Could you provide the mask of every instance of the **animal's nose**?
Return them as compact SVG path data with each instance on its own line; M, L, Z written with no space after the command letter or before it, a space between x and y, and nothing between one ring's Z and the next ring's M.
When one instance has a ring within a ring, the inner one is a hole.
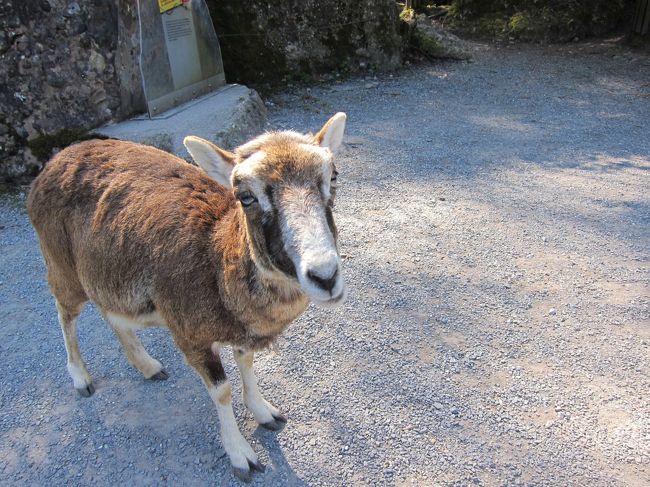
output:
M317 286L326 291L331 292L335 285L338 274L338 268L328 277L323 277L311 270L307 270L307 277L314 282Z

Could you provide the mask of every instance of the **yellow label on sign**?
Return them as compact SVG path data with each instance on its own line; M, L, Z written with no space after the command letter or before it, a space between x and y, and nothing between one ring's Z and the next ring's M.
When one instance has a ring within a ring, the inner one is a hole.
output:
M174 8L183 4L183 0L158 0L159 7L160 11L160 13L163 13Z

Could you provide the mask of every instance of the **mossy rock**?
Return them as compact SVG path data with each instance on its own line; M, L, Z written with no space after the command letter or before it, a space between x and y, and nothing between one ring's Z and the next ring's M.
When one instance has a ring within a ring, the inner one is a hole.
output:
M413 27L410 39L411 45L421 53L428 57L462 60L466 60L471 58L470 48L466 42L433 23L425 15L421 14L416 16L414 29Z
M445 52L444 49L436 39L423 33L422 31L416 29L413 35L412 41L415 47L416 47L423 53L431 57L444 57Z
M47 134L41 135L27 142L27 144L33 155L41 162L46 162L53 154L57 149L59 150L73 144L84 140L88 140L96 138L101 139L105 139L108 137L95 133L90 133L81 129L64 129L54 134Z

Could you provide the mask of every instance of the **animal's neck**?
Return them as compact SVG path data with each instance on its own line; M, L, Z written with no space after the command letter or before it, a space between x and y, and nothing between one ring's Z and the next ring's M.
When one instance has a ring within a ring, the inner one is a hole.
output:
M236 207L231 210L228 221L218 232L223 231L224 246L223 259L223 288L226 305L239 316L243 318L242 321L253 326L253 333L266 335L280 332L304 310L308 303L308 299L297 284L278 271L263 268L258 263L260 259L255 256L255 249L248 233L245 217L241 209Z

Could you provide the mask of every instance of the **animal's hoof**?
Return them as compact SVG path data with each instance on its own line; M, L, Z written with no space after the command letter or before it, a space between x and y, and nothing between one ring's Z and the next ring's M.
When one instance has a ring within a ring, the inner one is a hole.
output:
M283 414L278 412L279 413L272 413L274 420L269 422L260 424L260 426L268 430L275 431L279 431L284 428L287 422L287 418Z
M283 414L278 412L277 414L272 414L275 420L282 423L287 423L287 418Z
M233 467L233 472L235 477L236 477L240 480L246 483L250 483L252 479L252 477L251 473L249 469L239 468Z
M274 420L266 423L261 423L260 426L268 430L273 431L278 431L282 430L285 426L287 421L285 417L281 415L274 415Z
M166 380L169 378L169 374L163 369L161 369L161 370L149 378L149 380L157 381L161 381Z
M252 471L265 472L265 467L260 461L254 462L247 459L248 463L248 469L245 468L233 467L233 472L235 476L240 480L246 483L251 482L252 478Z
M77 393L82 397L89 397L93 395L95 391L94 385L92 383L84 387L80 388L76 388Z
M258 462L253 462L250 460L248 460L249 466L252 470L255 470L262 473L265 471L265 467L261 462L257 461Z

